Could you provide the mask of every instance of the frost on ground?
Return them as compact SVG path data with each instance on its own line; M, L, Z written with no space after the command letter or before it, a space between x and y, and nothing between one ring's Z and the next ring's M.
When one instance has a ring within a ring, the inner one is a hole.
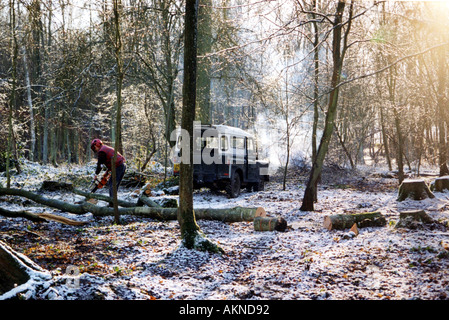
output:
M304 178L292 174L286 191L282 191L282 183L271 181L263 192L244 192L236 199L229 199L223 194L213 193L205 189L194 192L195 207L263 206L269 216L281 216L288 221L287 232L257 232L250 222L226 223L219 221L197 220L202 232L227 252L223 255L185 249L180 246L178 221L158 221L137 217L123 216L123 224L114 226L112 217L96 218L90 214L79 216L36 205L31 201L14 197L0 197L0 205L11 210L23 209L35 212L50 212L91 223L81 227L63 225L56 222L34 223L24 219L0 218L0 239L51 273L53 282L27 298L40 299L165 299L196 299L200 300L221 299L257 300L262 299L449 299L449 252L441 245L448 240L449 194L445 192L435 192L435 198L420 201L408 200L397 202L397 180L385 177L352 172L343 178L323 179L314 212L303 212L299 210L304 192ZM349 231L324 230L322 223L325 215L363 212L379 211L387 218L387 227L361 228L357 237L347 239L344 235ZM41 182L68 170L49 168L29 168L20 176L14 176L16 187L37 191ZM431 225L424 225L412 230L395 228L400 211L422 209L437 222ZM46 193L45 196L75 202L84 198L68 193ZM119 197L125 200L136 201L133 189L121 189ZM72 170L73 175L86 174L86 168ZM0 183L5 183L0 176Z

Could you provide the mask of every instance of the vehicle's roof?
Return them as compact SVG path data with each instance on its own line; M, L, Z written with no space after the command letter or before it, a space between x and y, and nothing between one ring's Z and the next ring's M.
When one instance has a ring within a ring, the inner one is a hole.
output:
M215 129L220 133L224 133L233 136L242 136L253 137L253 135L239 128L223 125L201 125L201 129L205 130L210 129Z

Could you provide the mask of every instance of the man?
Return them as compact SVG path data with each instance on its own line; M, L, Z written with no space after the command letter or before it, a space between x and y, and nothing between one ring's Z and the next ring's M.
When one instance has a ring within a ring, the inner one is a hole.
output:
M112 162L115 150L111 147L104 145L100 139L94 139L91 143L91 149L96 153L98 157L97 167L95 173L95 178L101 172L103 163L106 166L108 171L112 171ZM116 169L116 179L117 191L126 170L125 158L121 154L117 152L117 160L115 165ZM109 195L112 199L113 193L112 177L108 182L109 191Z

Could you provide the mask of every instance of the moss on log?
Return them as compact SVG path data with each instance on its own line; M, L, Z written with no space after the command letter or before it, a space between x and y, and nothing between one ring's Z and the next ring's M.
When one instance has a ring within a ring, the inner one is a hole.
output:
M398 196L397 201L403 201L408 198L415 200L422 200L428 198L435 198L434 194L432 193L427 185L424 180L419 179L415 180L409 180L407 179L402 182L399 188Z
M380 227L386 225L386 220L384 216L379 212L368 212L369 213L346 214L340 214L328 216L324 217L323 225L326 229L331 230L335 229L340 230L351 228L355 223L358 228L369 227Z

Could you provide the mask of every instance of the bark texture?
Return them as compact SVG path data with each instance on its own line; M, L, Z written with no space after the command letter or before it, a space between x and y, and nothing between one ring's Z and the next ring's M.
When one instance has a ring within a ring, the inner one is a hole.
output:
M424 180L409 180L405 179L401 184L399 188L398 196L397 201L403 201L408 198L415 200L422 200L428 198L435 198L434 194L432 193L427 185Z
M351 228L355 223L358 228L369 227L380 227L386 225L386 219L381 213L377 212L367 212L369 213L347 214L349 215L342 214L327 216L324 217L323 225L326 229L331 230L335 229L340 230Z

